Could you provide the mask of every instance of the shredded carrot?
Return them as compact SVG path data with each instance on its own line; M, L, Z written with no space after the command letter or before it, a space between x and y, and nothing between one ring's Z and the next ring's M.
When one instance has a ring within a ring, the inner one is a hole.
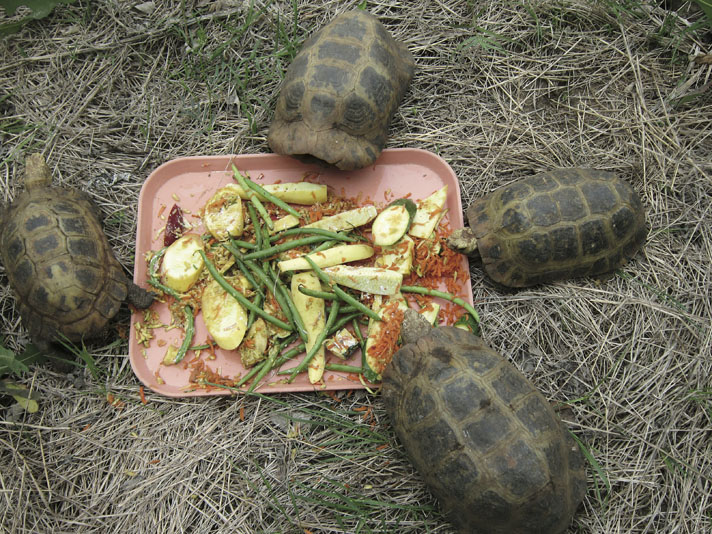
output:
M404 311L399 309L397 302L392 302L384 306L382 316L385 327L381 328L379 336L370 348L370 353L376 363L376 367L373 370L377 373L381 374L398 348L398 340L404 315Z
M385 449L389 447L389 444L385 443L376 447L376 449L380 451Z
M145 405L147 404L147 401L145 395L144 386L140 386L139 388L139 392L141 403Z
M354 411L359 412L364 412L368 410L368 407L366 406L360 406L356 408L354 408Z
M329 390L326 390L325 393L333 400L337 402L341 402L342 400L336 396L336 395L333 391ZM333 374L330 378L330 379L333 378Z
M245 411L244 406L241 406L239 412L239 417L241 422L244 422L245 418Z

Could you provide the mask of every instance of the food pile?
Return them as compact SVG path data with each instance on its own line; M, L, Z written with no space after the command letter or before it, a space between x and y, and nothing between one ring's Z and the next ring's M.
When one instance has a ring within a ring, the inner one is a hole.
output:
M447 222L447 184L422 199L398 198L383 202L341 197L322 184L305 181L262 185L232 166L234 181L218 189L197 213L184 213L178 200L170 210L162 205L163 247L149 252L146 259L149 284L161 294L158 304L144 313L143 321L134 325L137 341L145 347L163 342L163 361L154 373L160 384L162 369L177 365L191 370L186 390L223 388L253 390L260 386L291 383L303 372L314 387L324 387L324 371L337 372L363 383L379 383L384 369L400 345L399 336L404 311L411 306L427 317L431 324L457 324L470 331L478 329L477 312L462 298L470 282L466 259L444 244L451 230ZM229 377L211 364L217 350L232 361L239 361L244 372ZM154 330L180 327L184 333L179 344L155 339ZM156 306L168 306L171 312L170 325L157 319ZM208 332L207 339L195 339L196 323L203 322Z

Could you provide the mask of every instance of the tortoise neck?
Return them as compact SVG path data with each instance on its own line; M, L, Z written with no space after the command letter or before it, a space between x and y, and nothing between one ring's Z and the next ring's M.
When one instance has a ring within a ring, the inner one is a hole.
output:
M52 180L51 172L42 154L36 153L27 157L26 161L25 176L24 180L26 189L29 190L39 189L50 185Z

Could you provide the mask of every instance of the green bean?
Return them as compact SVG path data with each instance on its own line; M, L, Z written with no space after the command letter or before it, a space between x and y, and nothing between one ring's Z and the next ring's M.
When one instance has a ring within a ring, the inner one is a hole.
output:
M304 352L307 344L303 343L297 345L281 356L275 363L275 367L279 367L294 357ZM357 314L353 314L342 318L335 322L328 330L327 336L333 335L345 325L349 321L355 318L356 315L362 315L359 313ZM276 374L281 375L292 373L292 368L280 371ZM341 308L337 311L340 311L344 308Z
M245 242L247 241L237 240L231 237L231 243L234 247L238 247L243 248L250 250L254 250L258 247L255 243Z
M328 249L334 246L340 242L332 240L328 240L330 241L326 241L315 247L311 250L311 254L323 251Z
M319 236L313 236L290 241L259 250L256 250L247 254L243 258L244 260L265 258L290 249L305 245L308 245L323 241L323 237Z
M299 284L298 288L300 292L308 296L319 298L326 300L337 300L338 298L334 293L330 292L321 291L308 289L303 284Z
M264 377L272 368L276 359L279 354L279 349L277 345L268 352L268 356L263 365L261 366L259 371L254 378L250 387L247 392L248 394L253 392Z
M331 309L324 328L322 330L317 337L314 344L300 364L293 369L287 382L290 383L296 378L297 374L306 370L309 364L319 350L326 339L327 335L335 320L338 313L339 306L339 302L336 300Z
M305 347L305 343L301 343L288 351L288 352L279 356L271 365L270 370L279 367L288 361L288 360L304 351ZM261 365L257 365L250 370L237 384L238 387L246 383L260 371L267 360L265 360ZM280 351L286 346L293 342L298 337L295 333L286 338L279 345Z
M330 371L343 372L351 373L362 374L364 368L342 364L326 364L325 369Z
M247 260L243 262L260 280L266 288L274 297L282 311L292 327L290 330L298 329L295 321L291 310L285 298L274 282L262 268L258 266L255 262Z
M256 319L256 314L253 308L249 310L247 325L246 326L246 330L249 330L251 326L252 326ZM257 294L254 299L255 306L260 307L264 304L265 296L261 294Z
M308 234L320 235L333 240L340 241L355 242L357 239L342 233L318 228L313 228L301 227L299 228L292 228L283 231L270 237L270 241L276 241L280 239L291 235Z
M300 313L293 301L289 292L286 288L284 284L268 264L266 267L267 274L272 278L278 292L281 292L283 299L292 318L301 339L306 342L308 337L307 331Z
M474 318L477 324L479 324L480 320L478 313L470 304L460 298L449 293L417 286L401 286L401 292L405 292L416 293L436 297L442 298L461 306Z
M253 232L255 237L256 245L255 249L259 250L263 249L263 234L261 230L261 223L252 204L248 204L247 207L248 211L248 215L252 223L253 227Z
M147 282L154 287L171 296L177 300L181 298L180 294L171 288L161 283L158 279L156 272L159 259L165 254L167 247L164 247L155 252L149 263L149 267L148 271L149 277Z
M232 166L233 172L237 177L238 181L243 188L253 189L252 190L274 204L286 211L290 214L300 219L303 218L303 215L283 201L247 177L242 176L241 174L234 164Z
M351 313L342 317L335 322L330 331L329 334L330 335L336 332L346 325L350 321L355 320L355 318L361 315L360 311L355 313ZM348 306L341 306L339 309L339 313L343 313Z
M192 342L195 330L195 325L193 311L190 305L186 305L184 308L184 312L186 320L185 332L185 336L182 343L173 359L172 364L180 363L185 356Z
M187 350L194 351L201 351L210 349L213 345L209 344L205 343L207 344L189 346Z
M253 189L248 185L247 180L237 169L234 164L232 166L234 175L240 185L245 192L249 200L259 213L265 222L268 228L272 229L274 226L273 222L266 209Z
M365 339L361 331L361 329L356 318L353 318L352 325L354 329L355 336L358 338L359 344L361 346L362 350L365 348Z
M210 260L207 257L204 251L200 250L199 252L203 260L208 271L215 280L232 296L242 305L249 310L254 310L256 314L274 325L289 331L294 330L290 325L270 315L260 308L256 306L229 284L221 274L217 270Z
M242 255L240 252L230 245L226 243L223 243L222 246L227 250L233 254L236 263L239 269L257 293L261 295L264 299L265 295L261 288L259 283L254 279L250 270L242 259L241 260Z
M335 282L332 286L334 293L340 298L348 304L354 307L374 320L381 321L380 316L375 312L341 289ZM331 284L329 277L318 266L312 259L307 256L303 256L323 283L327 284Z

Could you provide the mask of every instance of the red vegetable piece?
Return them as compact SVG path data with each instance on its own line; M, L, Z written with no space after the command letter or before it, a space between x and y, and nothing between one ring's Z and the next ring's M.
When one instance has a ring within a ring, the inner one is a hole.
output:
M169 246L179 238L181 237L186 227L182 209L176 204L174 204L169 214L166 225L164 235L164 246Z

